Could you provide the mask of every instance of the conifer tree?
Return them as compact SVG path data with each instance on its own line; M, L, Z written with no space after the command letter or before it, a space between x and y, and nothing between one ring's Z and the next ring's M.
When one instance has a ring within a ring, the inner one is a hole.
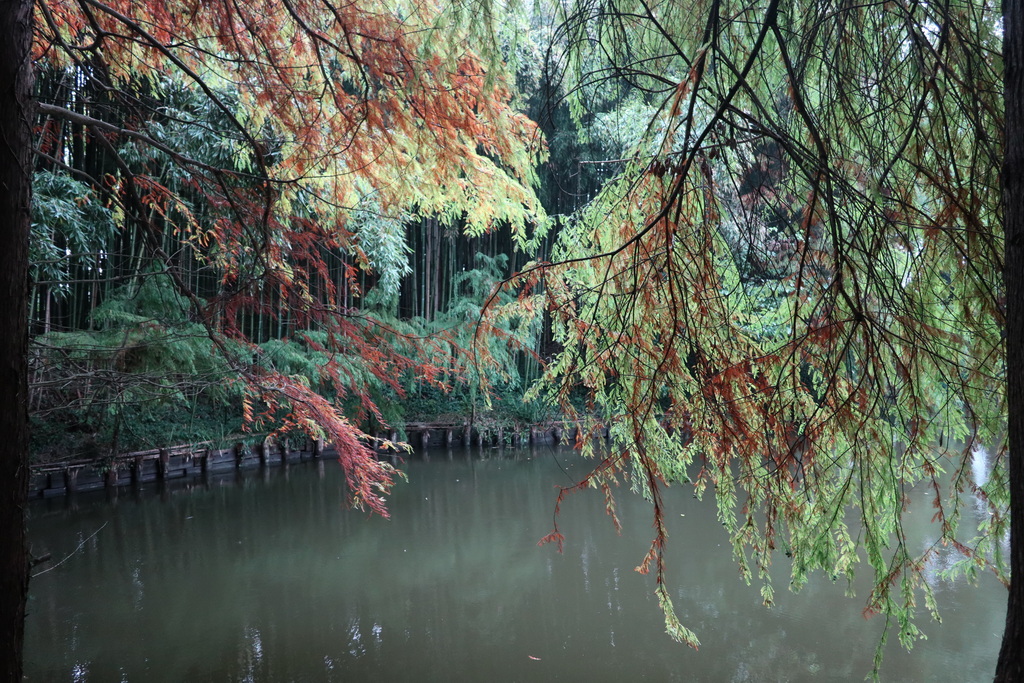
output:
M1016 474L1020 378L1013 356L1023 345L1010 303L1019 301L1014 151L1014 60L1021 28L990 2L890 2L879 4L715 0L687 3L579 0L567 8L561 33L562 65L574 79L576 117L589 122L624 104L607 93L632 92L625 105L647 113L646 128L599 196L561 235L552 259L523 275L528 285L541 280L562 351L548 368L543 391L572 413L572 391L583 386L589 399L579 418L591 434L610 429L610 446L585 440L580 447L599 456L598 466L581 484L603 487L624 476L653 503L655 538L640 570L654 569L670 635L696 646L698 637L677 616L664 583L665 505L661 489L668 483L689 483L699 495L710 489L744 577L760 582L765 603L773 602L769 568L779 551L792 558L792 585L798 588L812 569L844 575L866 560L875 580L865 611L880 614L906 647L922 635L914 619L917 604L938 609L921 570L940 553L957 552L957 570L971 576L986 568L1012 583L1000 542L1021 506L1010 505L1024 478ZM932 491L937 541L920 552L910 547L901 521L911 489ZM1012 595L1000 672L1020 669L1020 600ZM976 535L960 526L960 509L966 496L978 497L991 513ZM994 452L992 476L975 482L969 465L978 447ZM557 527L547 540L561 541Z

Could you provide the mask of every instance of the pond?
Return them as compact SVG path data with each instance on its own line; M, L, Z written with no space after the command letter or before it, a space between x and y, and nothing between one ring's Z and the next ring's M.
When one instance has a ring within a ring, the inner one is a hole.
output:
M190 486L160 487L40 501L31 506L29 532L34 554L54 557L31 582L26 635L26 674L29 681L619 681L761 681L862 680L869 671L884 619L862 617L867 585L859 581L857 598L846 597L846 585L816 574L798 595L786 590L786 557L777 558L776 606L764 608L757 586L742 583L710 498L701 503L681 486L668 490L670 588L679 616L702 640L699 652L672 642L665 633L652 578L635 572L652 534L649 508L625 490L618 497L624 533L617 536L597 492L583 491L564 503L559 523L567 539L563 554L536 542L551 530L556 487L580 475L588 464L568 450L541 449L434 452L406 463L409 482L397 486L390 500L390 521L344 508L344 481L338 464L330 460L196 481ZM906 653L891 637L882 671L883 681L991 681L1005 614L1005 588L986 575L977 587L934 580L943 622L920 621L928 638ZM930 515L922 495L920 521L926 527Z

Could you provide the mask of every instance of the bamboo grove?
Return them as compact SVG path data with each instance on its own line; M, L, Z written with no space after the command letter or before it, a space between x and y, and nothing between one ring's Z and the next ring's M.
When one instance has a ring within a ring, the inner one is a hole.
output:
M407 377L425 386L449 386L481 363L449 335L424 336L423 326L404 327L400 320L415 317L427 323L457 303L483 265L492 285L508 268L496 252L527 249L546 220L532 188L545 145L533 122L513 109L504 77L466 47L465 34L442 7L283 2L253 6L188 2L157 7L135 2L38 3L36 10L37 130L31 316L38 337L33 356L34 406L38 411L98 404L118 416L123 406L185 393L234 391L241 394L246 422L329 437L339 448L356 499L380 512L392 472L373 458L359 427L386 423L382 398L401 399ZM474 255L483 240L491 248L489 263ZM466 313L446 330L475 322ZM305 353L304 373L288 365ZM119 425L108 448L117 449Z

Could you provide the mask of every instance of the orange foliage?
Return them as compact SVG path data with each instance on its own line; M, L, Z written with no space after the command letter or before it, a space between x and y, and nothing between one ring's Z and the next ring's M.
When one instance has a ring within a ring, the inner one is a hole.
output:
M326 345L304 340L331 359L322 370L339 397L355 396L363 407L353 420L383 419L360 375L341 361L354 355L377 380L402 395L399 377L409 370L428 381L438 381L439 369L414 363L403 350L401 337L374 320L339 304L338 286L358 292L357 270L349 265L340 284L332 278L323 256L325 249L352 253L370 268L346 224L349 209L370 192L384 214L440 215L448 223L465 218L469 229L483 231L502 220L522 238L541 212L532 191L533 167L544 151L536 125L510 107L510 89L467 47L460 48L461 35L434 28L442 10L430 3L328 2L317 0L270 0L258 3L200 0L83 0L77 3L41 1L37 3L33 60L50 68L67 69L95 82L109 102L82 104L81 111L47 107L43 136L61 116L85 126L115 159L120 173L113 201L147 234L150 251L160 259L248 390L246 416L255 420L252 398L268 407L265 416L286 409L284 429L296 427L329 437L338 449L355 501L383 514L384 495L392 484L392 469L376 461L365 436L314 389L293 378L260 369L254 344L239 356L228 341L246 343L240 322L244 313L278 314L268 300L274 298L288 309L290 331L326 331ZM212 132L237 147L231 163L211 164L152 137L147 122L158 114L146 108L143 92L160 92L169 82L202 94L229 128ZM132 143L146 156L166 155L187 174L186 186L205 201L204 218L194 218L158 174L132 174L117 151ZM220 294L204 303L174 268L174 259L162 249L167 236L196 245L220 274Z

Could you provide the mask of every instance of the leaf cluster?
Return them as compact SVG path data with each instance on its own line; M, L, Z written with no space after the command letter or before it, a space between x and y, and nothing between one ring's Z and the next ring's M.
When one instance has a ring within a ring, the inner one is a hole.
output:
M690 482L698 496L711 489L743 575L763 582L766 602L772 600L769 567L778 547L792 557L792 586L798 588L813 569L848 578L865 561L875 580L867 611L887 614L906 647L920 634L914 620L919 599L934 613L934 602L922 569L948 546L1004 577L998 540L1006 527L1006 497L992 490L1000 483L975 481L968 465L978 443L993 448L1000 472L1005 454L999 180L1000 78L995 9L984 2L925 5L895 2L872 8L769 1L751 3L712 2L692 4L575 3L565 29L581 102L598 86L621 79L642 93L649 121L630 141L629 163L560 234L551 263L537 266L561 348L537 390L571 411L570 392L581 385L588 391L588 409L575 415L589 431L611 430L609 450L582 442L600 463L584 483L601 486L624 477L653 503L656 537L641 569L655 568L660 589L665 578L662 485ZM936 538L922 552L913 549L902 519L911 490L934 490ZM967 496L976 496L992 515L979 537L960 529L960 510ZM696 646L694 635L680 628L669 601L663 600L670 632Z

